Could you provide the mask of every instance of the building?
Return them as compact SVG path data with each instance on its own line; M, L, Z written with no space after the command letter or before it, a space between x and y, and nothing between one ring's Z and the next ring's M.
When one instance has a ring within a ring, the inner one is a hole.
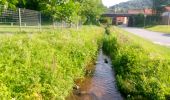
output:
M164 13L162 13L162 24L166 25L170 25L170 6L166 6L165 8L164 6Z

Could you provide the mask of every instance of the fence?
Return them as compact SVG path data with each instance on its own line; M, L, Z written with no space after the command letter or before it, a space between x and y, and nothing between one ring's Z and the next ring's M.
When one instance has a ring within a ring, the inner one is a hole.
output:
M51 21L49 16L45 16L41 14L41 12L33 10L26 9L22 8L18 8L14 9L6 8L4 6L0 6L0 32L10 33L13 32L24 31L28 32L31 31L38 31L44 29L58 28L75 27L80 27L81 25L81 23L80 22L76 24L69 24L63 21L59 22L60 21L53 22Z
M8 30L8 28L15 28L15 31L17 27L19 31L20 30L21 30L27 27L28 28L35 28L40 29L41 27L41 13L37 11L31 10L20 8L13 9L5 8L4 6L0 6L0 28L3 28L4 31L5 29Z

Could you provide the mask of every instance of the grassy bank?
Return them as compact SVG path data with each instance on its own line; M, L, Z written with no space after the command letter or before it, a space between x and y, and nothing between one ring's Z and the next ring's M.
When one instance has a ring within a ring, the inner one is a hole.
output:
M170 26L166 25L156 25L158 26L153 26L145 28L151 31L159 32L166 33L170 34Z
M126 98L132 100L162 100L167 99L170 95L170 84L169 86L170 80L170 48L168 48L161 46L153 44L149 41L147 41L134 35L115 27L111 32L113 33L109 36L105 36L104 41L103 48L106 53L111 56L114 67L116 71L116 74L117 82L119 89Z
M31 34L1 34L0 39L0 92L0 99L3 100L15 99L18 100L42 100L40 99L49 100L63 100L69 93L72 89L73 83L74 85L74 80L78 78L83 77L85 70L86 65L95 59L98 48L102 34L105 31L101 28L93 26L85 26L78 30L74 29L70 29L59 31L55 31L39 33Z

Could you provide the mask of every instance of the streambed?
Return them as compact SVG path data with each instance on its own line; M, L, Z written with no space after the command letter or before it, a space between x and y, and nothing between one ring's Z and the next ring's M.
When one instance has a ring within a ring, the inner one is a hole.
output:
M116 81L114 71L112 68L111 62L110 58L103 54L102 50L100 50L95 67L94 73L90 78L90 76L85 78L85 79L77 81L76 84L78 85L78 89L73 91L73 93L65 100L123 100L123 98L117 89L116 85Z

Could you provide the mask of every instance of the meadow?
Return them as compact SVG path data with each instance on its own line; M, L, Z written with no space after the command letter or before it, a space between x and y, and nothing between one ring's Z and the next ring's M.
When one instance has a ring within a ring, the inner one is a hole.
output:
M36 32L32 34L31 33L19 32L12 34L1 34L0 37L0 92L0 99L3 100L15 99L18 100L38 100L42 99L47 100L64 100L67 95L71 92L74 85L74 80L84 77L86 71L86 67L90 63L94 61L97 55L99 45L101 42L101 38L105 29L95 26L82 26L79 30L71 28L70 29L54 30L48 31Z
M170 34L170 26L166 25L157 25L155 26L147 27L146 29L150 30L151 31L160 32Z
M119 89L124 96L127 100L165 100L169 98L170 96L170 84L169 86L170 80L170 51L168 47L165 47L151 43L151 42L134 35L116 27L115 27L110 30L111 34L110 35L106 35L103 40L103 49L105 53L109 55L112 59L113 67L115 69L116 73L117 85Z

